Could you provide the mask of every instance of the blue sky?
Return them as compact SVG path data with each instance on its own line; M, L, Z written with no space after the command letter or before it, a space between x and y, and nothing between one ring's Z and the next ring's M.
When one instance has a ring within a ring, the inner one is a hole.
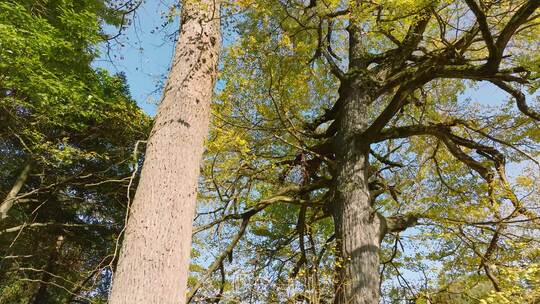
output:
M178 17L171 23L167 23L166 15L170 12L170 8L177 1L171 0L150 0L144 2L137 10L132 22L119 38L118 41L111 42L109 54L107 54L107 45L103 45L100 58L94 62L95 66L103 67L114 73L122 72L126 74L132 96L141 108L150 115L154 115L161 95L161 86L165 79L174 49L173 36L178 27ZM116 33L117 29L109 28L108 33Z
M177 17L171 22L167 23L166 15L170 14L170 8L178 1L174 0L144 0L143 4L137 10L133 20L117 41L111 43L110 50L107 55L107 46L103 45L100 58L93 65L105 68L113 73L122 72L126 74L132 96L143 110L152 116L156 113L157 104L160 99L162 85L166 77L174 49L174 43L173 38L179 22ZM508 98L506 94L489 83L481 82L476 90L468 90L461 98L470 98L471 101L486 105L499 104ZM117 29L111 28L109 33L116 33Z
M107 51L107 46L103 45L101 57L93 64L107 69L113 73L122 72L126 74L132 96L137 102L141 108L151 115L154 115L161 95L161 86L165 79L174 49L173 37L178 28L180 18L175 17L173 22L168 22L166 17L177 0L142 0L143 4L138 8L132 22L116 42L112 42L108 58ZM507 99L508 95L487 82L481 82L476 90L468 90L461 98L469 98L473 102L477 102L484 105L496 105ZM111 28L109 33L116 33L117 29Z

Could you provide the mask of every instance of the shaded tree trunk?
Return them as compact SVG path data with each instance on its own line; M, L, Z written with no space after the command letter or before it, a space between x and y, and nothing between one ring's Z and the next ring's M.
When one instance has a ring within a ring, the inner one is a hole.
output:
M117 270L113 277L112 289L110 297L110 304L152 303L173 304L185 303L193 218L195 209L199 171L204 141L207 135L211 100L215 81L220 38L219 1L209 0L183 1L180 35L166 87L147 145L146 156L139 185L131 208Z
M59 235L56 240L54 247L53 247L40 279L39 286L37 290L32 297L29 302L29 304L40 304L47 303L47 297L48 299L47 290L50 282L52 278L56 264L59 259L61 251L62 246L64 243L65 239L63 235Z
M333 214L337 244L336 281L335 304L372 304L379 303L379 253L380 221L370 203L370 193L368 188L369 144L357 136L367 128L367 108L370 102L369 88L363 87L361 81L357 83L342 83L340 91L343 102L338 118L339 123L335 149L336 153L337 166Z

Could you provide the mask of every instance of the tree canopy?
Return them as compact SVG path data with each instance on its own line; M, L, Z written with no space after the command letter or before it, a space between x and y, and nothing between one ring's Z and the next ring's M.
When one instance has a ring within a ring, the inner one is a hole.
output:
M226 303L273 302L332 303L337 270L342 262L336 254L336 236L332 218L337 191L352 191L336 188L336 158L345 144L340 126L347 100L355 87L369 91L365 122L357 120L353 139L369 143L369 186L374 215L382 219L383 231L380 253L381 296L387 303L533 303L539 299L538 192L539 111L534 105L538 103L538 3L534 1L468 1L242 1L234 7L241 16L235 19L238 37L223 57L222 85L214 106L214 127L208 145L201 195L202 204L199 212L192 282L195 298L203 302L220 297ZM501 99L471 93L480 87L482 92L498 91Z
M140 156L133 155L136 142L147 137L150 118L141 111L130 97L125 77L92 67L92 61L98 56L97 45L108 39L102 29L105 25L122 26L122 17L130 7L117 7L106 1L84 1L0 1L0 166L0 191L2 199L0 229L0 303L63 303L90 298L95 302L104 301L107 293L110 270L107 266L112 266L116 243L124 222L125 209L130 195L128 185L134 188L136 183L131 173L137 166Z
M348 290L358 288L369 303L414 303L537 303L540 299L540 105L539 0L353 0L240 0L222 2L221 23L225 36L221 52L219 77L212 109L212 121L199 182L198 208L194 223L188 298L191 303L355 303ZM138 1L0 0L0 217L0 303L106 303L126 216L144 156L142 141L148 137L151 121L131 99L125 77L91 66L99 55L98 46L115 37L105 34L104 27L122 29ZM352 213L358 205L363 213Z

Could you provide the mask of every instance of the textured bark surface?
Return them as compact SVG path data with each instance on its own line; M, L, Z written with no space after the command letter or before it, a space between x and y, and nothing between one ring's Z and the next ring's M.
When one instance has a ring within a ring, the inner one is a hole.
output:
M368 90L357 85L342 84L342 95L344 103L338 118L339 124L335 151L338 163L333 214L337 241L337 274L335 304L379 304L379 246L380 222L370 203L370 193L368 187L368 161L369 145L357 136L367 128L367 107L370 100L367 94Z
M111 304L154 303L166 304L171 303L185 303L186 289L191 244L192 226L196 200L197 184L204 141L207 135L211 100L215 81L220 40L219 1L210 0L183 1L182 22L180 35L168 80L150 137L147 144L146 156L139 185L130 212L118 266L113 278L112 292L109 299Z
M16 180L12 188L0 206L0 219L5 219L8 215L9 210L12 208L16 201L16 198L22 188L26 182L28 178L29 174L31 170L31 164L29 161L22 170Z

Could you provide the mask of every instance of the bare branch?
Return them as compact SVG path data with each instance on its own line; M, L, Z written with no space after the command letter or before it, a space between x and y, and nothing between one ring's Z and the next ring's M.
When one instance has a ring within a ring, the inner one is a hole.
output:
M510 94L516 99L516 103L519 110L523 113L536 121L540 121L540 114L529 107L526 102L526 97L521 91L516 89L511 86L500 80L489 80L494 84L503 90Z
M227 247L216 259L208 268L204 275L190 291L187 296L187 303L190 303L193 299L193 298L201 287L212 274L216 270L222 265L224 261L232 252L237 244L243 236L249 223L250 219L255 213L251 213L246 215L243 219L239 231Z
M17 199L17 196L21 189L27 181L30 171L32 167L31 162L27 162L17 178L14 183L12 188L0 206L0 219L4 219L8 216L7 214Z
M476 17L477 23L478 21L480 31L488 49L489 53L489 61L493 61L497 55L495 44L488 25L486 16L482 9L478 5L475 0L464 0L467 4Z
M490 64L498 67L503 54L506 47L508 43L514 34L520 26L528 20L529 16L531 16L540 5L540 1L536 0L528 0L524 5L520 7L507 24L498 37L495 43L497 54L494 59L494 61Z

